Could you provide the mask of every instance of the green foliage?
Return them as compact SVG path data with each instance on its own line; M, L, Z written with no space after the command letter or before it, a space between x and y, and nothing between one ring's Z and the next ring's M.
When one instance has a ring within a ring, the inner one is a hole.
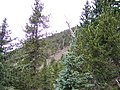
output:
M7 70L8 70L8 65L6 63L7 58L7 54L8 50L11 50L10 46L9 48L9 43L12 41L10 35L10 30L7 30L8 24L7 25L7 20L6 17L3 21L3 22L0 28L1 29L0 34L0 89L3 90L7 90L5 89L11 87L9 83L9 78L8 77L10 76Z
M102 13L97 19L96 17L96 22L94 22L87 27L89 28L80 28L80 31L77 32L77 40L78 49L76 53L79 55L80 54L84 54L85 58L86 61L87 59L87 66L89 70L93 73L93 77L95 78L96 82L96 86L98 86L101 90L104 86L104 90L105 88L107 89L105 85L111 85L110 82L117 74L119 71L120 49L119 47L120 43L120 33L118 33L117 28L119 25L118 21L119 21L116 17L116 15L113 15L112 12L107 12L109 13L104 12L106 13ZM97 25L95 24L97 21ZM108 84L105 84L106 83Z
M117 1L115 1L113 0L111 4L111 10L115 13L120 13L120 1L115 0Z
M94 18L96 18L104 12L106 12L106 11L108 8L109 6L109 9L112 1L114 2L114 0L94 0L93 3L93 12ZM106 8L106 6L107 6L107 7Z
M82 14L80 23L80 27L77 26L77 31L75 26L72 29L77 32L75 33L76 37L71 39L70 32L67 30L60 33L54 34L51 36L44 36L43 33L45 28L48 28L47 22L49 21L48 16L44 16L42 10L43 12L44 5L39 0L35 0L33 12L29 19L29 25L27 22L25 31L26 35L26 40L22 42L22 47L10 52L7 51L11 49L11 47L7 47L10 42L12 41L10 35L9 37L10 31L6 29L8 27L6 19L4 19L2 24L0 28L1 28L0 35L0 76L0 90L116 90L116 85L114 88L112 85L112 80L117 77L120 70L120 32L119 34L120 24L119 1L109 0L94 0L93 8L90 6L88 1L87 1ZM62 57L62 63L54 60L48 61L49 57L54 54L59 50L63 49L65 47L69 46L70 43L70 49L68 53ZM72 39L72 42L69 41Z
M59 33L53 34L52 36L48 36L45 40L46 44L45 47L42 48L47 48L48 54L48 55L52 55L58 51L59 50L63 49L65 47L69 46L71 38L70 33L70 31L68 30L64 30L66 31L63 31Z
M12 41L10 36L11 32L11 31L7 29L8 27L7 21L6 17L3 21L2 25L0 27L1 31L0 29L0 61L2 61L2 62L6 59L5 56L8 50L10 50L10 45L8 44ZM5 47L5 45L6 45L6 46Z
M27 39L23 45L24 49L26 53L26 57L24 59L25 64L29 66L25 68L24 71L23 76L24 74L26 78L25 82L29 88L30 89L38 89L40 85L39 71L38 68L42 65L46 58L45 54L45 50L42 50L45 48L41 48L45 45L45 43L44 39L40 39L43 38L42 31L44 29L48 27L47 24L48 20L48 16L44 16L42 12L43 12L43 5L39 0L35 0L33 11L33 13L29 19L30 25L28 24L26 24L26 31L25 29Z
M24 90L24 89L29 90L31 90L31 84L32 86L34 82L35 84L34 86L40 89L46 88L47 89L54 90L54 86L53 85L58 76L58 72L62 69L62 67L61 63L57 62L53 60L51 60L52 62L47 66L42 67L44 63L44 61L41 61L41 59L38 61L39 65L37 67L37 71L38 71L35 77L32 76L32 74L34 72L30 72L33 71L32 65L32 62L30 62L28 56L30 56L26 53L29 49L26 51L25 47L20 47L22 48L19 48L15 50L10 52L9 57L9 61L7 61L7 63L9 66L7 72L8 70L9 76L9 80L10 86L14 86L16 90L17 89ZM41 47L40 52L42 48L43 49L45 56L46 54L48 59L49 59L49 55L55 54L51 52L51 54L47 55L49 49L52 50L53 48L57 48L54 46L60 44L62 45L63 42L58 42L56 41L60 39L61 39L61 41L62 41L63 36L65 36L65 41L66 45L62 47L65 47L69 45L70 36L68 35L70 35L68 31L63 31L65 32L58 33L52 36L50 36L46 38L45 37L45 42L46 44L42 46ZM59 47L58 47L55 52L57 52L58 49L59 51ZM39 43L41 43L41 40L39 40ZM29 41L28 44L29 46ZM58 35L59 37L57 37ZM60 38L58 39L56 38ZM55 42L52 42L53 41ZM34 78L31 78L32 77Z
M63 66L62 65L60 62L52 61L48 66L44 66L40 71L40 80L41 84L40 85L40 89L49 90L54 90L54 85L55 81L57 78L59 73Z
M83 70L84 64L84 60L82 56L76 57L74 53L73 52L69 52L68 54L64 56L63 61L64 59L63 63L64 65L64 69L60 72L59 77L56 81L55 88L55 90L80 90L78 89L83 90L85 90L90 89L93 85L93 83L92 85L90 81L92 78L92 76L90 75L91 74Z
M91 13L91 7L88 0L87 0L85 6L84 6L82 14L80 19L80 23L81 27L88 28L86 27L90 24L92 16Z

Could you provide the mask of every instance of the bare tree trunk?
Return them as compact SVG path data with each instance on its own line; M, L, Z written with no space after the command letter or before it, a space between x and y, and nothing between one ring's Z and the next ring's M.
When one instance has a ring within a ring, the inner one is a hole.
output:
M114 80L117 82L118 90L120 90L120 83L118 79Z
M73 31L70 26L69 22L67 20L66 22L71 33L71 35L74 39L75 35Z

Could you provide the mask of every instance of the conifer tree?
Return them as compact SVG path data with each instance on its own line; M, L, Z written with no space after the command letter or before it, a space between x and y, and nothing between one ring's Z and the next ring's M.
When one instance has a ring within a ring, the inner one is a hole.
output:
M101 14L102 12L102 7L101 0L94 0L93 3L93 10L94 18L95 18Z
M69 53L64 57L64 62L63 60L64 65L65 65L63 70L60 72L59 77L56 81L55 86L55 90L80 90L78 89L82 90L86 89L85 90L89 89L87 90L92 90L93 84L90 83L92 83L91 81L92 77L89 72L85 71L83 71L84 64L84 60L83 60L82 56L78 57L75 56L74 53L71 52Z
M119 57L120 53L119 46L119 40L120 36L118 32L117 32L119 25L120 27L119 21L120 21L118 17L119 17L119 13L115 14L112 14L110 6L109 6L111 2L109 1L105 1L101 2L95 1L101 5L104 5L96 12L99 14L95 14L95 18L93 23L93 20L90 24L89 23L87 28L82 27L82 28L76 32L76 45L75 43L76 48L72 48L76 56L83 55L85 60L85 64L84 64L86 68L82 68L82 70L86 70L91 72L94 79L93 81L95 85L94 89L97 90L106 89L110 90L112 88L111 85L111 80L116 76L119 71ZM63 84L67 79L66 80L62 79L62 81L60 78L59 82L60 82ZM62 76L64 76L66 79L65 74L64 74L60 77L63 78ZM67 78L70 77L67 73ZM62 85L62 86L66 85L66 84ZM65 69L68 71L70 70ZM61 83L60 85L57 86L61 86ZM76 57L75 55L74 59ZM57 89L60 90L62 89ZM72 61L71 59L70 61ZM67 64L69 64L68 62ZM65 66L67 66L66 64ZM69 85L68 83L67 85ZM103 3L105 4L102 4ZM94 9L93 10L94 12Z
M84 6L82 14L80 18L80 23L81 27L88 28L86 27L90 24L92 16L91 13L91 7L88 0L87 0L85 6Z
M107 8L112 8L110 9L114 8L115 12L116 10L120 12L120 1L118 0L94 0L93 3L92 8L93 6L92 14L94 15L93 18L95 18L99 16L101 14L107 10ZM108 7L105 6L110 6Z
M5 55L9 47L7 47L10 45L8 45L12 40L10 36L11 32L10 30L7 30L8 26L6 17L3 21L0 32L0 50L1 54L0 52L1 56L1 60L4 61L5 61ZM5 46L6 44L7 46Z
M78 48L79 48L77 43L81 43L76 41L78 41L77 39L79 38L75 37L73 38L72 39L70 50L68 54L63 57L63 60L64 68L60 73L59 77L56 82L55 86L55 90L80 90L78 89L83 90L92 90L94 85L92 83L92 76L88 69L87 70L85 63L86 65L86 60L84 58L84 54L82 53L78 53L80 52ZM88 27L91 22L92 15L91 12L91 7L88 1L87 1L84 8L83 7L84 12L83 10L80 20L80 25L79 30L82 26L82 28L88 28ZM76 35L80 34L76 32Z
M120 42L120 33L118 33L117 28L118 26L119 28L119 23L118 14L112 14L112 13L109 7L107 11L98 16L94 22L88 26L88 28L83 28L78 32L77 36L78 44L77 42L78 48L77 53L82 54L84 54L85 59L87 62L86 67L94 74L92 74L94 78L95 86L97 86L97 90L102 90L100 89L108 90L106 89L110 90L111 88L111 80L116 76L119 71L119 70L120 50L119 46ZM95 22L97 22L97 24L95 27Z
M80 90L78 89L83 90L92 90L92 88L94 85L92 83L92 76L89 72L89 71L86 70L85 66L85 62L84 58L82 54L78 55L76 53L77 47L76 42L76 38L77 37L73 38L70 50L63 58L63 63L64 67L62 71L60 72L59 77L56 81L55 86L55 90Z
M7 29L8 27L7 20L6 17L3 21L2 25L0 27L0 89L3 90L7 87L10 87L8 82L9 82L8 76L9 76L7 72L7 68L8 70L6 63L5 63L7 59L7 58L6 54L9 49L9 44L12 40L10 36L11 32L11 31Z
M48 28L47 22L49 21L48 18L48 16L44 16L43 13L43 9L44 7L40 0L35 0L33 11L33 13L29 19L30 24L26 24L26 31L25 29L27 39L24 44L24 47L26 51L27 56L25 60L26 60L27 63L30 63L29 70L33 71L29 73L28 77L29 77L27 82L31 84L30 85L31 88L36 90L39 86L40 82L39 73L38 67L39 68L41 64L43 64L42 62L46 63L46 57L44 53L45 50L42 47L45 45L43 35L44 32L42 31L46 28Z
M113 1L115 0L113 0L111 4L111 7L114 13L118 12L119 14L120 12L120 1L118 0Z

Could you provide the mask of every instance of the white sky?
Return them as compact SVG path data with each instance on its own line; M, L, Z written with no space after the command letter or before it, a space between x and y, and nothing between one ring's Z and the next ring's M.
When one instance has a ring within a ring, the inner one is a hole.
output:
M87 0L42 0L44 4L45 8L44 9L45 14L51 14L50 20L49 25L50 23L50 29L49 27L48 32L59 32L63 30L67 29L67 24L65 22L66 20L65 15L69 21L71 22L71 26L75 26L75 25L79 24L79 18L81 14L82 9L86 1ZM23 29L28 21L28 19L32 13L32 7L34 3L34 0L0 0L0 21L2 24L2 20L6 17L8 21L10 31L11 30L12 30L12 34L15 37L23 38L24 36ZM92 0L88 0L90 1Z

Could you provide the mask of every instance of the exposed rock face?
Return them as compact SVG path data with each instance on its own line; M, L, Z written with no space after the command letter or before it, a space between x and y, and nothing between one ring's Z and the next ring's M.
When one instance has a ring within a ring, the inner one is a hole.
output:
M65 47L61 50L59 50L54 54L49 57L49 59L47 59L47 64L49 64L53 58L54 59L57 61L61 59L62 55L66 54L68 52L68 48L70 47Z

